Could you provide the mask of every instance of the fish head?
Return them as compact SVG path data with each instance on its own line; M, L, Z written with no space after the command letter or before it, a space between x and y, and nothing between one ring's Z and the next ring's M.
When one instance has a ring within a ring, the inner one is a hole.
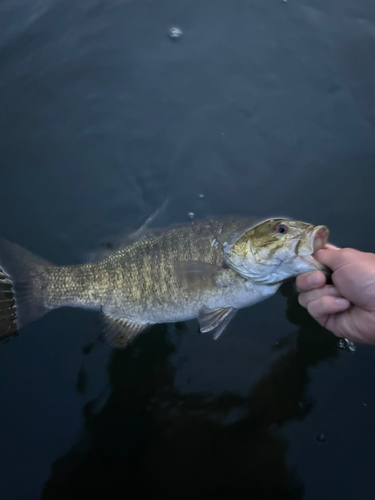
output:
M274 284L302 273L315 270L325 271L327 269L313 257L313 253L325 246L329 232L325 226L315 226L305 222L277 218L266 220L250 228L240 230L232 234L226 241L223 246L225 260L229 267L237 272L246 279L265 284Z

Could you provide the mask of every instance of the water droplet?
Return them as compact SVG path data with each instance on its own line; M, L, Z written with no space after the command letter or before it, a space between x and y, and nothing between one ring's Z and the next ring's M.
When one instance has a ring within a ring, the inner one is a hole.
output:
M192 219L194 218L195 214L193 212L189 212L188 215L189 218Z
M319 442L324 442L326 438L325 439L325 435L321 433L322 434L318 434L316 438Z
M201 199L204 199L205 197L206 196L202 193L201 193L197 196Z
M355 344L351 341L347 339L344 338L340 338L338 343L338 347L341 349L345 350L348 352L354 353L356 349L356 348Z
M169 37L173 40L175 40L179 39L182 35L183 34L182 30L177 27L173 27L169 29L168 33Z

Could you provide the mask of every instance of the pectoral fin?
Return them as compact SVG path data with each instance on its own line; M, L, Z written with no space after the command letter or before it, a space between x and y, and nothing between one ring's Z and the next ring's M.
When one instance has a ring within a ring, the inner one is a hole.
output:
M124 319L110 316L103 311L102 316L104 325L105 337L111 346L115 348L124 348L139 334L149 326L149 324L140 324Z
M215 280L215 275L224 268L216 265L198 261L179 261L174 264L175 271L181 284L191 289L196 289L216 287L218 286Z
M237 309L231 307L225 308L221 308L211 309L204 307L199 314L198 319L200 326L200 331L203 333L211 332L215 340L219 337L226 327L237 311Z

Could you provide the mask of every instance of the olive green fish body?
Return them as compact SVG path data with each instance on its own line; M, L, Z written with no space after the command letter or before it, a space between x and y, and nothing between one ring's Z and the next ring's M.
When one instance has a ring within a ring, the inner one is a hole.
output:
M117 251L97 261L75 266L56 266L5 240L0 240L0 265L4 271L0 276L0 338L6 337L25 324L58 307L71 306L101 310L106 326L107 336L112 344L121 347L148 326L157 323L181 321L198 317L202 332L210 332L217 338L238 309L255 303L275 293L285 278L320 267L311 256L313 251L325 244L328 232L322 225L317 228L305 223L273 218L256 225L254 218L242 217L208 218L207 219L155 230L145 230L136 241L131 241Z
M252 290L246 280L230 269L222 269L223 277L231 286L215 286L209 279L198 288L185 286L176 269L176 262L202 262L221 269L224 263L222 245L225 240L239 225L249 224L250 218L227 218L193 222L143 238L96 262L75 266L50 267L47 271L47 281L45 306L50 309L66 305L98 309L102 308L109 315L139 322L144 324L186 320L196 317L203 304L213 306L217 301L218 307L251 302L253 297L242 298L242 294L249 295Z

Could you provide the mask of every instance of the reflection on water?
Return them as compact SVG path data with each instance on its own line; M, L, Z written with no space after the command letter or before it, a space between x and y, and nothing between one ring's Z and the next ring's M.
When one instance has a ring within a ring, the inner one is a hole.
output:
M176 389L174 382L176 368L169 361L177 347L168 340L167 327L163 325L154 326L150 335L142 335L126 350L113 352L109 366L109 386L103 406L95 400L84 407L84 426L80 440L68 453L55 462L43 494L43 499L89 498L93 496L105 498L133 497L151 497L158 491L163 491L163 498L190 498L194 495L206 495L210 498L241 498L244 493L258 500L301 499L304 493L303 485L286 459L288 444L282 433L282 426L293 419L303 420L315 404L308 396L309 368L327 358L337 356L337 340L313 322L309 316L296 304L296 297L284 289L288 296L288 318L300 327L296 341L279 342L280 354L270 366L267 374L253 386L247 396L227 392L217 395L199 392L182 393ZM81 390L84 376L80 371L77 382L77 390Z

